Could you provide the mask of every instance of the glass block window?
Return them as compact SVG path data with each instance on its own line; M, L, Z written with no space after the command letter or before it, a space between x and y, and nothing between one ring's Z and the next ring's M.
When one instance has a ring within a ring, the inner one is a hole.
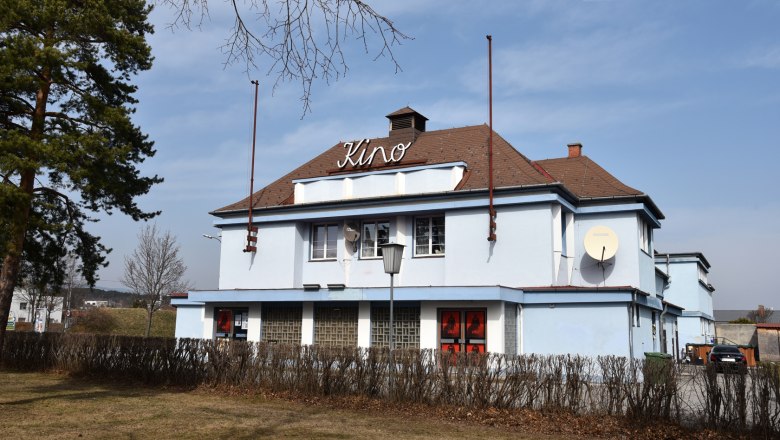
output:
M385 244L389 242L390 229L390 225L389 221L376 221L372 222L364 222L363 224L361 236L361 258L375 258L382 257L382 249L380 245Z
M358 305L353 303L336 304L332 303L326 303L322 304L315 304L314 311L314 344L325 346L338 347L356 347L358 340Z
M504 302L505 308L504 318L505 322L505 354L512 355L517 355L517 332L518 322L517 305L514 303Z
M312 260L335 259L337 256L337 248L338 226L335 224L314 224L312 230L312 241L311 258Z
M419 303L394 303L394 322L395 344L396 348L407 349L419 349L420 345L420 307ZM389 303L373 303L371 310L371 347L389 347Z
M285 344L301 344L302 305L299 303L295 304L285 303L263 303L262 308L262 340L266 342Z
M415 218L415 256L443 256L445 252L445 227L444 216L436 216L432 217L421 217Z

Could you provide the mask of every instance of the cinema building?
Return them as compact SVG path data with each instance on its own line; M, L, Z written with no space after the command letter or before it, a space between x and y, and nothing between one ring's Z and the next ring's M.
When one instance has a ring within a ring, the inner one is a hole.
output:
M251 341L339 346L383 347L388 345L390 277L384 270L381 245L390 242L406 245L400 271L394 278L394 321L397 347L507 353L572 353L642 357L649 351L679 352L675 324L683 309L664 300L665 274L656 268L652 235L664 216L647 194L626 185L583 154L580 143L561 148L562 158L531 161L494 132L492 138L492 195L489 153L492 134L486 124L427 132L425 116L408 107L389 114L389 132L387 137L340 142L249 197L211 212L221 233L219 290L191 291L172 300L177 309L176 337L247 339ZM491 203L495 213L495 239L491 241ZM250 202L253 233L247 232Z

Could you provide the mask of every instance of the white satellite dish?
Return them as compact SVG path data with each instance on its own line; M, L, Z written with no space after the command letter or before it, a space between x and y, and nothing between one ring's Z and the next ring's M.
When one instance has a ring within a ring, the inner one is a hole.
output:
M611 259L615 256L619 245L618 238L615 232L607 226L593 226L586 234L584 240L584 246L587 254L592 258L601 262Z
M360 232L359 227L356 223L345 223L343 230L344 237L346 241L350 242L354 242L358 240L360 236Z

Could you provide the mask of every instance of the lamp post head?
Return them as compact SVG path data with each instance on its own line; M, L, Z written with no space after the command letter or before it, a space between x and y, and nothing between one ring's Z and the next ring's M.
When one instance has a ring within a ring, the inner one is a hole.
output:
M384 269L387 274L399 274L403 253L403 251L405 246L397 243L387 243L380 245L383 255Z

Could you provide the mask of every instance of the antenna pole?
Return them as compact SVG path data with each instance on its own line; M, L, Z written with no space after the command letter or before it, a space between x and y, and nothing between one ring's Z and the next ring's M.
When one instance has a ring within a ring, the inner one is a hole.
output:
M493 140L492 117L492 35L487 35L486 37L488 41L489 81L489 148L488 150L489 164L489 234L487 240L495 243L496 239L495 229L496 231L496 213L493 204Z
M254 203L253 196L254 169L255 165L256 126L257 124L257 109L258 97L259 81L253 80L250 82L255 86L254 107L253 130L252 146L251 167L250 182L248 215L247 236L247 244L243 252L256 252L257 234L258 228L252 225L253 217L253 207Z

